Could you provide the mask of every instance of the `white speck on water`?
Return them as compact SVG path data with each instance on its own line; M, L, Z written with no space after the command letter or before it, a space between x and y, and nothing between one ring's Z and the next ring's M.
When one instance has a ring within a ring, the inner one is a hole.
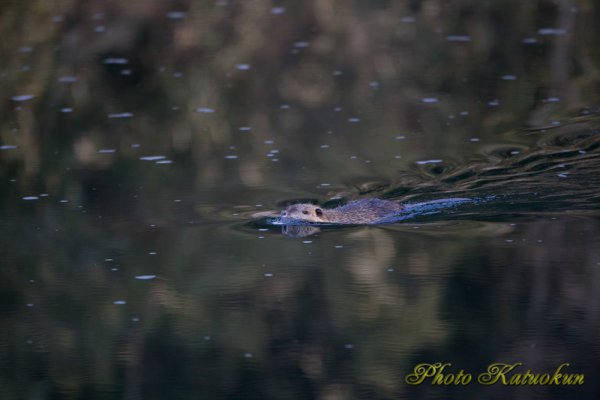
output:
M406 136L402 135L398 135L400 136L396 136L395 139L398 140L402 140L406 139Z
M68 203L69 201L65 199L63 199L58 202L60 203Z
M489 102L488 103L489 106L496 107L500 105L500 103L498 99L495 99Z
M274 158L270 161L273 162L277 162L280 160L278 158Z
M348 118L348 121L352 123L356 123L360 121L360 118L354 117L350 117L352 118Z
M38 197L46 197L50 196L46 193L42 193L38 195L40 196Z
M11 97L12 100L18 102L24 102L32 99L36 97L34 95L26 94L24 95L19 95Z
M160 160L155 162L157 164L171 164L174 162L171 160Z
M106 28L104 25L100 25L96 27L95 28L94 30L96 33L100 33L105 32Z
M504 75L500 78L503 80L511 81L516 80L517 80L517 77L514 75Z
M0 145L0 150L8 150L15 149L18 147L15 145L2 145L1 147Z
M109 262L113 262L115 260L111 258L107 258L103 261Z
M293 46L296 48L308 48L310 46L309 42L305 41L296 41L298 42L294 42Z
M108 114L108 118L115 119L126 118L130 118L134 116L134 114L130 112L124 112L120 113L116 113Z
M122 75L125 76L131 75L132 71L131 69L124 69L120 71L121 76Z
M578 153L581 154L587 154L587 151L583 150L579 150Z
M479 142L480 140L480 138L478 138L472 137L474 138L470 138L469 141L474 142Z
M524 38L522 41L522 43L527 44L534 44L538 42L538 40L537 38L529 37L528 38Z
M342 111L342 107L335 107L334 110L336 112L340 112Z
M319 186L327 187L332 185L330 184L332 183L320 183Z
M134 279L139 280L151 280L156 278L156 275L138 275L134 277L136 278Z
M561 122L559 121L552 121L551 123L552 125L557 126L561 124Z
M34 307L34 303L29 303L28 302L27 307L32 308L30 307Z
M334 245L335 250L336 249L341 249L345 247L342 245Z
M290 109L291 107L290 105L286 104L282 104L281 106L280 104L280 109Z
M314 242L310 240L306 240L301 242L304 244L310 244Z
M395 155L394 158L397 159L401 159L402 158L401 155Z
M271 151L270 149L270 153L274 153L275 154L281 152L277 149L272 149Z
M23 197L22 199L28 201L38 200L40 198L37 196L25 196L27 197Z
M334 70L332 74L335 76L340 76L344 73L340 70Z
M174 72L172 76L175 78L179 78L183 77L183 73L181 72Z
M245 132L253 130L252 129L252 127L248 126L241 126L243 127L239 127L238 130L241 131Z
M347 344L346 345L345 343L344 348L349 349L353 349L354 347L354 345L349 343Z
M285 7L272 7L270 11L272 13L270 14L275 14L277 15L285 13L286 9Z
M139 322L140 320L140 318L138 317L132 317L131 321L134 322Z
M264 276L267 277L272 277L273 275L273 273L265 273Z
M259 228L258 231L261 232L265 232L271 230L267 228Z
M93 15L92 19L95 20L100 20L104 19L105 16L104 13L97 13Z
M111 271L118 271L119 269L115 267L111 268Z
M568 173L560 173L556 175L559 177L564 178L568 178Z
M511 239L506 239L505 242L508 243L512 243L515 241Z
M266 140L262 143L266 144L270 144L268 145L274 144L274 140Z
M520 151L516 150L514 150L510 152L511 155L515 155L520 154Z
M157 252L153 251L151 251L147 253L149 254L147 255L157 255Z
M538 34L543 35L563 35L567 33L566 29L560 28L542 28L538 30Z
M215 111L215 109L207 107L200 107L196 109L196 112L201 113L214 113Z
M63 108L62 108L59 110L63 113L72 113L74 111L73 108L67 107Z
M557 97L551 97L541 100L546 103L560 102L560 99Z
M74 76L65 76L58 78L58 82L63 83L73 83L77 82L77 78Z
M461 111L459 114L459 115L464 116L468 116L469 114L469 112L467 111Z
M171 11L166 14L167 18L172 19L183 19L186 17L186 13L181 11Z
M30 53L34 51L33 47L29 46L23 46L19 48L19 52L24 53Z
M392 268L388 268L387 271L390 272L394 272L394 269Z
M439 98L429 97L427 98L423 98L422 97L421 102L426 103L435 103L439 102Z
M470 36L466 35L450 35L446 37L446 40L452 42L469 42L472 40Z
M245 354L244 352L244 357L247 358L251 358L253 357L252 353L246 352Z
M369 84L370 87L373 88L378 88L380 87L380 83L376 81L371 81Z
M116 64L123 65L128 64L128 60L125 58L111 57L109 57L104 59L104 64Z
M128 303L124 300L117 300L113 302L113 304L118 305L124 305Z
M166 156L162 155L159 155L155 156L144 156L139 158L140 160L149 161L154 161L161 160L166 158Z
M225 159L236 159L239 157L236 155L229 155L225 156Z
M135 144L131 144L131 146L129 147L133 148L137 148L141 147L141 145L136 143Z
M441 159L432 159L430 160L424 160L416 161L416 164L420 165L431 164L440 163L444 161Z
M202 338L206 341L210 341L211 339L211 337L207 335Z
M62 22L64 18L62 15L56 15L51 17L52 22L59 23L57 22Z
M252 68L250 64L240 63L242 64L237 64L235 67L236 69L244 71L250 70Z
M330 147L331 146L327 144L323 144L319 146L321 147L319 148L326 149Z
M258 236L258 239L265 239L265 236Z
M357 156L353 155L349 157L351 158L349 159L356 160L357 158Z
M105 154L115 153L116 151L116 149L100 149L99 148L98 153Z

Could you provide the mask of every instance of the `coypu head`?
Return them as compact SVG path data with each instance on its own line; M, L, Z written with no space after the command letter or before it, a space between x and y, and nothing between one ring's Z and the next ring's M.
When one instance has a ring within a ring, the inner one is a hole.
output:
M293 204L287 207L282 211L280 215L282 218L298 220L310 222L329 222L326 218L324 210L319 206L312 204L305 203L303 204Z

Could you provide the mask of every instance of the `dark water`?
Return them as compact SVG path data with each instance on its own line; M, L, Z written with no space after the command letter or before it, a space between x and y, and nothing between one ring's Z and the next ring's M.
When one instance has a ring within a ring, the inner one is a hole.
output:
M596 399L600 394L600 163L600 4L596 1L308 1L172 1L31 0L0 2L0 369L0 399ZM454 198L474 200L381 226L325 227L300 232L267 223L268 217L293 201L313 201L332 207L349 200L374 197L412 204ZM552 374L558 369L584 378L581 385L482 385L477 378L493 363L522 364L514 371ZM408 384L417 364L451 363L442 374L472 374L469 385Z

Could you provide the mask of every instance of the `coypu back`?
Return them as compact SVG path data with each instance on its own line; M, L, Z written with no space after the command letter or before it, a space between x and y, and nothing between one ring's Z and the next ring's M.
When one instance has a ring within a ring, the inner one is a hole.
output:
M313 204L294 204L287 207L280 215L283 220L290 219L298 221L303 221L317 223L350 224L370 224L377 223L385 218L399 213L403 211L404 207L395 201L383 200L373 198L353 201L345 205L332 209L326 209Z

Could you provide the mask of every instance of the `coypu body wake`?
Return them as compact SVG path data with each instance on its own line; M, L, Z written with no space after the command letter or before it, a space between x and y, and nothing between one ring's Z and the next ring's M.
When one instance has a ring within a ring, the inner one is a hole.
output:
M381 223L384 219L402 213L406 207L394 201L375 199L363 199L350 202L342 206L331 209L326 209L314 204L304 203L290 205L281 212L280 217L283 222L290 220L295 221L302 221L310 223L337 224L352 224L356 225Z

